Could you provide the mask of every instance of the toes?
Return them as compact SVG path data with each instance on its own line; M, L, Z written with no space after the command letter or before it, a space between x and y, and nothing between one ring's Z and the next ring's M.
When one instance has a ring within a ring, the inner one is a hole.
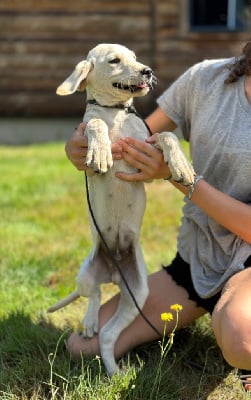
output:
M251 391L251 374L243 374L245 375L240 375L240 380L242 384L245 391Z
M194 174L191 178L190 174L188 175L189 174L180 173L177 177L176 179L174 176L174 181L178 183L183 185L184 186L191 186L194 180Z

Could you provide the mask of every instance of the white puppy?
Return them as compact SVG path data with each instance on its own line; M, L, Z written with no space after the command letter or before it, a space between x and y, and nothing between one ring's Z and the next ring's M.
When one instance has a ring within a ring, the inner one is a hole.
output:
M119 370L114 357L114 345L120 333L132 322L139 312L135 304L135 299L139 308L142 308L148 295L147 272L140 244L140 231L146 203L144 186L142 182L125 183L114 176L117 171L134 172L134 169L122 160L112 163L111 144L121 138L133 135L136 139L144 141L149 133L143 121L134 113L133 98L146 95L156 81L151 69L137 61L134 53L125 47L117 44L100 44L89 52L87 59L78 63L73 72L57 89L58 95L69 95L78 90L87 90L87 106L84 118L86 125L85 134L88 138L88 147L86 163L94 171L88 173L88 184L91 209L95 220L90 215L90 222L93 240L93 248L83 263L78 274L76 291L47 311L52 312L70 303L80 296L89 297L88 309L83 321L85 337L91 337L99 331L100 352L109 376ZM163 150L165 160L169 165L173 178L189 186L194 181L194 171L181 150L176 136L171 133L162 133L159 137L157 146ZM101 295L99 284L112 281L120 286L120 299L118 307L112 318L99 330L98 315ZM95 226L96 222L102 234L102 239ZM134 298L129 293L125 280L129 286ZM119 272L118 267L123 272L123 278Z

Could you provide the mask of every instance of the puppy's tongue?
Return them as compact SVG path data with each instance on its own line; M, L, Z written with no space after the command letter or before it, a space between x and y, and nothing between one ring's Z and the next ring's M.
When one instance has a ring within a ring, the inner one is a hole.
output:
M142 89L148 86L147 85L146 83L142 83L136 86Z

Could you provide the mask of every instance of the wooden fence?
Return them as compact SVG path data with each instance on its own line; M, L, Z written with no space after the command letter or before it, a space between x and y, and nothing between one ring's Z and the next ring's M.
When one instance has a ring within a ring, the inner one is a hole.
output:
M135 51L140 61L154 68L159 81L157 89L144 99L138 100L139 111L144 115L155 107L155 97L190 65L204 58L227 56L238 53L248 34L195 34L186 34L181 24L184 23L184 0L119 0L115 1L101 0L0 0L0 116L80 116L83 112L85 98L82 93L63 98L55 95L56 87L68 76L77 62L84 58L89 49L101 42L114 42L123 44Z

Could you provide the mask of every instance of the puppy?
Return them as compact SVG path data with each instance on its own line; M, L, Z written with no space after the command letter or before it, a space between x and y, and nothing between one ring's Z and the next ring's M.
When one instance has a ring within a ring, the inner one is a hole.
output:
M156 82L152 69L138 62L134 53L127 48L117 44L99 44L88 53L86 60L78 63L73 72L57 89L58 95L69 95L77 91L87 91L87 108L83 119L86 124L85 134L88 138L88 149L85 164L92 169L87 173L90 205L89 215L94 248L83 262L78 275L76 291L47 311L53 312L82 296L89 298L87 311L83 321L83 336L90 338L99 332L99 339L101 356L108 374L113 375L118 369L114 356L114 345L119 335L135 318L139 312L135 304L141 309L148 295L147 272L140 244L140 232L146 201L144 186L143 182L124 182L115 177L116 171L133 172L136 171L123 160L113 162L111 144L121 138L132 135L137 139L144 141L149 134L145 123L138 116L133 107L133 98L146 95ZM194 170L181 150L176 136L171 133L161 133L156 144L163 152L165 160L169 165L173 178L189 186L194 181ZM99 321L98 317L101 295L99 284L113 281L120 289L120 300L116 311L110 320L99 331ZM129 294L127 283L130 289Z

